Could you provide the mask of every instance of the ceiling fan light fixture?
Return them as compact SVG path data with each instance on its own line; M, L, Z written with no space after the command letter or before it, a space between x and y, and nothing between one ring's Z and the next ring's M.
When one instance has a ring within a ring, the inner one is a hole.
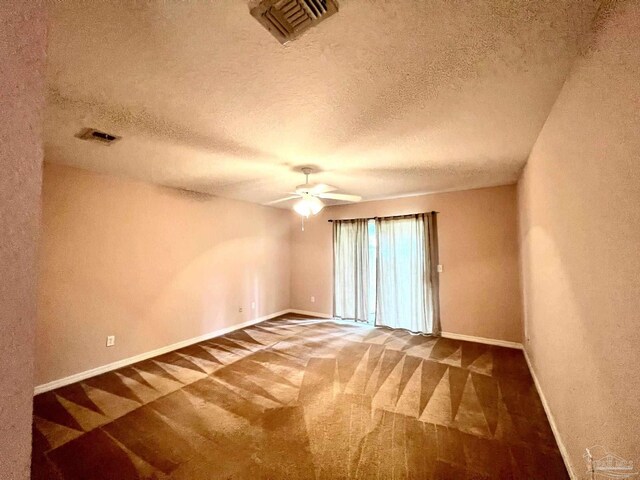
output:
M324 203L318 198L313 196L310 200L312 214L315 215L319 213L324 207Z
M320 199L316 197L304 197L293 206L294 210L299 214L305 217L318 214L324 207L324 203Z

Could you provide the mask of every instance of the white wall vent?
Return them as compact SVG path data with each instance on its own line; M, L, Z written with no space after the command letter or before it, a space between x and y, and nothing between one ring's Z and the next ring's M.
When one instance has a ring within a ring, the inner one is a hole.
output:
M84 140L95 141L101 143L105 145L109 145L115 142L121 138L121 137L91 128L85 128L78 132L75 136L80 139Z
M251 14L277 38L282 45L296 38L304 32L332 15L338 11L338 5L336 0L263 0L258 5L251 9Z

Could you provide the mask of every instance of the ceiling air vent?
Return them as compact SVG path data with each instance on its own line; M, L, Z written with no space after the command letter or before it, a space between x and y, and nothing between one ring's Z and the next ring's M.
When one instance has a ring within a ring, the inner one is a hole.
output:
M258 5L251 9L251 14L264 26L283 44L295 39L305 31L339 11L337 1L333 0L263 0Z
M80 131L76 136L78 138L83 140L87 140L99 142L105 145L109 145L120 139L122 137L117 136L104 132L91 128L85 128Z

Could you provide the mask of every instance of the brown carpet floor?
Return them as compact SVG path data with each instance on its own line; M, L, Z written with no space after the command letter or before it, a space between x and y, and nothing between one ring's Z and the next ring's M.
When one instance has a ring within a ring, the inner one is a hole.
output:
M567 474L524 358L518 350L317 319L286 317L265 322L34 397L33 478L58 480L145 479L482 479L489 478L566 479Z

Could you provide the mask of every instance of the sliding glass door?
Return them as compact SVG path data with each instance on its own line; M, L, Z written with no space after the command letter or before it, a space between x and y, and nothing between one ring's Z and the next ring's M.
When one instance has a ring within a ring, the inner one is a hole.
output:
M437 334L439 330L438 286L436 269L437 261L437 242L435 214L421 214L412 216L342 221L334 221L334 315L341 318L357 320L381 326L405 329L415 332Z
M427 318L427 288L426 267L427 247L425 243L424 222L416 217L395 219L377 219L376 224L378 245L377 258L377 286L376 325L405 329L416 332L432 333Z

